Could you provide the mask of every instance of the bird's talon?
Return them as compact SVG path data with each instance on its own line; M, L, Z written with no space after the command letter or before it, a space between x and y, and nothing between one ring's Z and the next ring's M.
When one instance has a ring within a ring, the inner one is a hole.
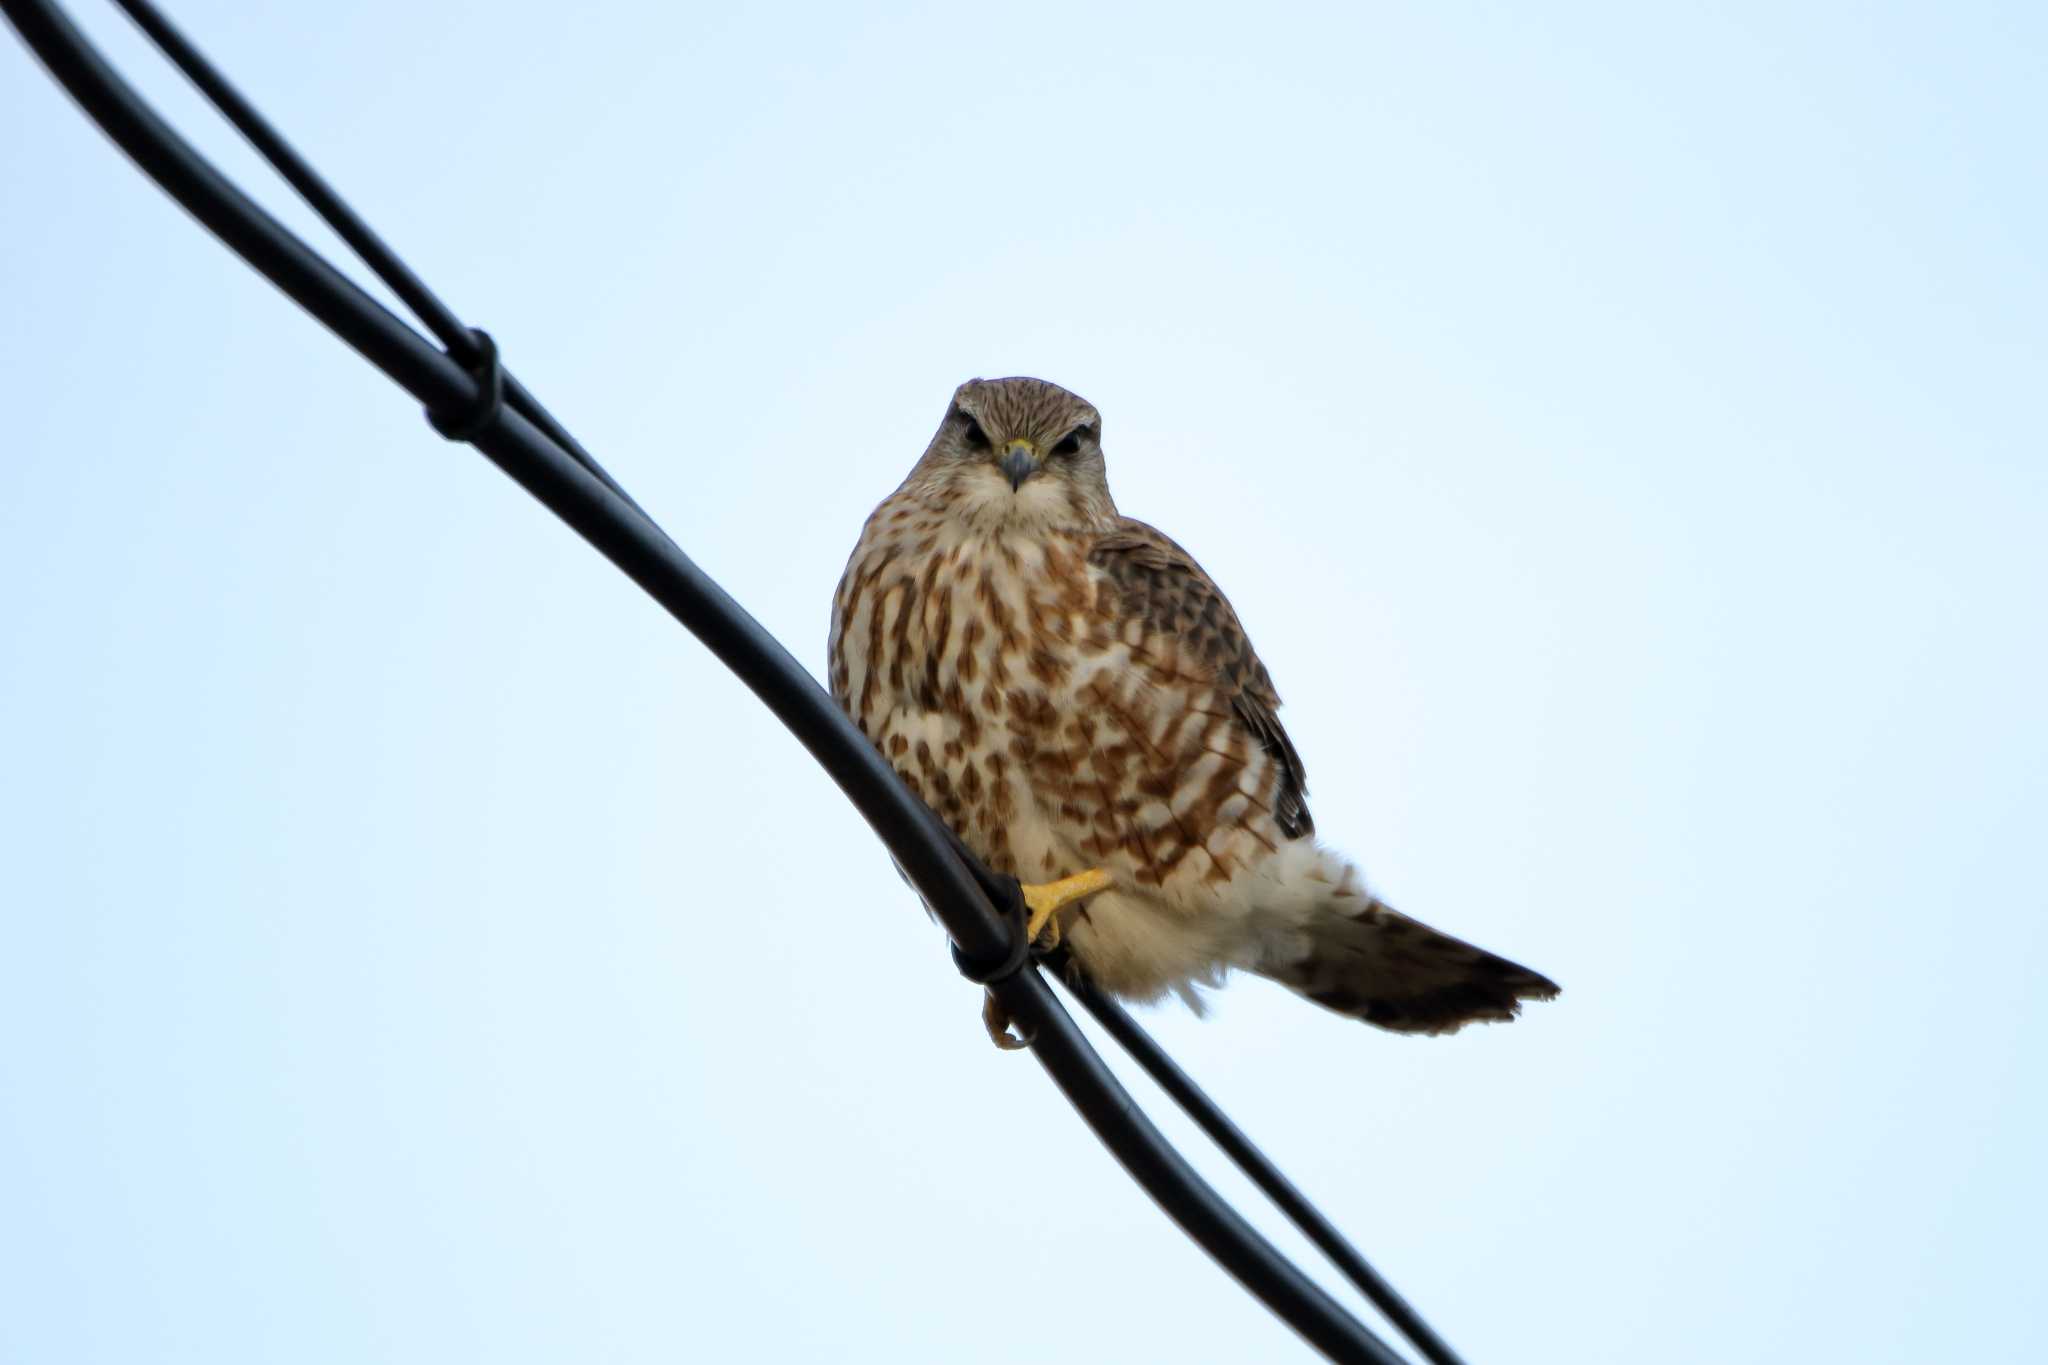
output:
M1043 954L1051 953L1059 947L1063 934L1056 914L1048 917L1042 931L1030 940L1034 953Z
M1028 1046L1028 1041L1011 1032L1012 1018L992 992L985 992L982 1015L984 1024L993 1043L1001 1050L1020 1050Z

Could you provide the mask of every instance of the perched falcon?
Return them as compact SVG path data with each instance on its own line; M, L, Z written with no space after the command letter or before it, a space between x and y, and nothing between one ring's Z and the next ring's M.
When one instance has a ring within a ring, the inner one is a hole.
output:
M1108 992L1144 1001L1173 990L1198 1007L1195 989L1238 967L1276 980L1326 1008L1399 1033L1448 1034L1469 1022L1513 1019L1522 1000L1553 998L1558 988L1543 976L1401 915L1369 893L1352 863L1315 841L1301 758L1278 719L1279 696L1226 598L1190 555L1155 528L1119 514L1107 487L1098 411L1045 380L1012 378L961 384L937 432L905 481L870 516L835 595L829 646L832 695L905 780L989 867L1024 880L1038 942L1065 942L1077 967Z

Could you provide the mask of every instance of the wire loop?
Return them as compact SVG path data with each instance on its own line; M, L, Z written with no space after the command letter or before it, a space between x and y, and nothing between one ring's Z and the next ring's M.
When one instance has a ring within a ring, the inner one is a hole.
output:
M956 942L951 945L952 959L960 974L969 981L984 986L993 986L1015 975L1029 961L1031 945L1027 932L1026 907L1015 879L1009 879L1010 889L1007 901L997 900L996 906L1009 930L1009 945L1001 957L996 959L978 959L970 955Z
M505 378L496 343L487 332L479 328L469 328L469 333L478 348L478 360L467 368L477 383L477 391L473 398L461 406L445 410L425 409L427 420L440 435L451 441L471 442L497 419L504 405Z

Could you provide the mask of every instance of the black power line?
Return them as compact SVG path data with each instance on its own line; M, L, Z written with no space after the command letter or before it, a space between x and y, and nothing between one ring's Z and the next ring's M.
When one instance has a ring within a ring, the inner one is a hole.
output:
M1061 978L1069 990L1162 1088L1328 1259L1388 1318L1432 1365L1460 1365L1460 1358L1342 1234L1128 1014L1119 1003L1084 979Z
M1400 1365L1400 1357L1260 1236L1193 1171L1115 1079L1022 952L1017 884L980 866L902 782L788 652L687 557L499 362L489 337L463 325L201 54L146 0L115 1L395 293L441 343L439 350L329 264L209 164L113 71L57 5L41 0L0 0L0 7L52 74L137 165L236 253L426 407L438 431L471 443L649 593L741 678L812 754L865 817L952 936L963 972L986 983L1030 1038L1039 1061L1117 1159L1177 1223L1262 1302L1333 1360ZM1460 1365L1457 1356L1115 1002L1081 982L1076 995L1160 1084L1433 1365Z

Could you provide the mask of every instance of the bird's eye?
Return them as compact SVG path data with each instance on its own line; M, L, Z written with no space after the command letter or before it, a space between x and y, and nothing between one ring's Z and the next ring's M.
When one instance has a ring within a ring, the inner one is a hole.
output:
M1051 449L1054 456L1070 456L1079 453L1082 439L1088 429L1084 426L1070 432Z
M987 450L992 448L992 442L977 420L963 413L966 423L963 439L969 448L977 450Z

